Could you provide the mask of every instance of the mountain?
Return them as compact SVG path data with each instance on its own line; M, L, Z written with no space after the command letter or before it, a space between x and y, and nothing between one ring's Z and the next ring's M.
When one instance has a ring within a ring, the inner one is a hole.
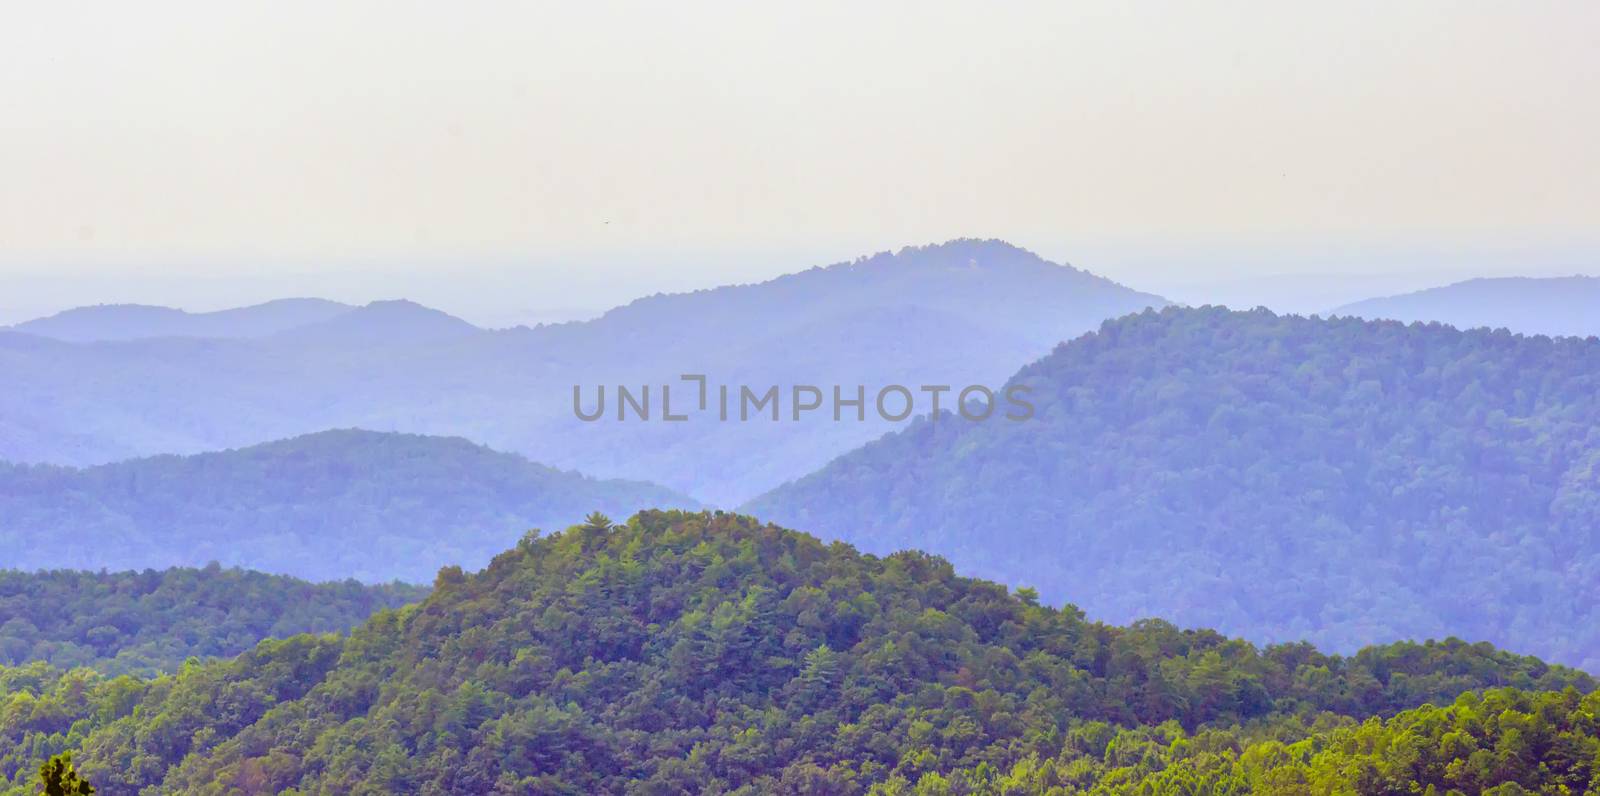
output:
M80 307L15 325L11 330L70 342L121 341L159 337L257 338L328 320L355 309L346 304L314 298L292 298L272 301L257 305L211 312L193 313L167 307L127 304Z
M375 302L311 323L284 330L277 335L278 339L317 345L368 345L379 344L391 346L413 345L455 339L481 333L481 329L461 319L407 300L375 301Z
M18 569L129 569L217 563L317 579L429 581L441 565L459 563L477 566L531 528L561 528L595 509L622 515L646 506L695 506L694 501L652 484L599 480L533 463L517 455L493 451L461 439L346 430L325 432L237 450L187 456L160 456L83 469L0 464L0 545L7 551L6 566Z
M1123 628L1088 622L1078 610L1042 606L1034 594L957 576L946 561L913 551L879 558L731 514L645 512L619 527L595 522L521 543L475 575L445 568L426 601L376 616L348 636L302 636L263 643L234 660L188 666L175 677L147 682L36 666L1 671L0 771L20 793L29 792L43 758L67 750L87 778L108 793L354 793L793 794L996 793L945 778L1019 776L1071 754L1058 772L1005 793L1081 793L1099 782L1115 793L1238 793L1241 789L1135 790L1161 764L1225 769L1230 762L1338 776L1323 765L1400 761L1366 775L1373 783L1430 774L1432 761L1471 754L1476 738L1509 754L1454 767L1450 775L1534 784L1586 774L1594 759L1593 677L1461 641L1375 647L1348 658L1324 655L1304 643L1267 648L1153 621ZM1446 739L1417 707L1452 702L1483 714ZM1377 748L1319 743L1354 732L1387 737L1412 726L1417 737ZM1278 743L1241 757L1238 750L1263 739ZM1309 792L1281 779L1279 793ZM1357 756L1318 762L1318 752Z
M1600 350L1600 341L1343 319L1326 320L1204 308L1154 311L1113 321L1016 373L1011 383L1031 386L1035 417L1025 422L923 419L748 503L743 509L881 553L911 546L936 552L974 573L1074 601L1116 622L1154 615L1266 641L1306 638L1340 651L1380 640L1462 634L1600 671Z
M402 584L371 586L352 581L318 583L213 565L208 567L99 573L58 570L39 572L0 571L0 666L42 661L61 667L88 666L106 674L134 673L146 675L175 671L190 657L232 657L248 650L265 638L300 634L347 631L381 609L394 608L426 597L427 588Z
M1336 315L1351 315L1365 318L1446 323L1461 329L1486 328L1503 328L1524 334L1586 337L1600 335L1600 277L1572 276L1555 278L1481 278L1396 296L1370 299L1342 306L1331 312Z
M461 437L594 475L656 481L705 501L729 506L812 470L897 426L875 415L835 423L830 412L817 411L798 420L724 421L705 411L682 422L663 421L661 389L672 384L676 413L692 394L682 374L703 374L710 389L792 392L795 384L875 392L884 386L997 384L1023 364L1110 318L1164 302L998 241L960 240L818 268L756 284L644 298L590 321L483 332L410 303L380 303L261 340L157 339L71 345L0 332L0 378L11 388L0 393L0 460L83 466L160 453L191 453L243 446L329 428L350 427ZM617 387L654 392L651 420L615 420ZM590 399L604 386L613 399L605 422L583 422L573 412L574 387Z

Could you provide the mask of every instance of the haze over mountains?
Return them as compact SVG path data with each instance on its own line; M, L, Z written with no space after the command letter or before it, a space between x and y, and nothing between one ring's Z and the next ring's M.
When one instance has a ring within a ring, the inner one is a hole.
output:
M1441 322L1461 329L1484 328L1505 328L1519 333L1585 337L1600 335L1600 277L1573 276L1549 278L1508 277L1476 279L1401 295L1365 300L1333 309L1333 314L1406 321Z
M444 565L478 566L528 530L562 528L596 510L621 516L649 506L696 507L694 500L653 484L595 479L533 463L517 455L496 452L461 439L347 430L331 431L242 449L180 457L167 455L88 468L0 464L0 544L6 551L5 567L21 569L134 569L217 563L322 580L429 582ZM68 537L88 543L62 545Z
M0 333L0 373L13 388L0 396L0 459L86 465L160 453L188 453L247 445L341 426L458 436L594 475L654 480L707 501L729 505L817 467L891 427L880 421L834 423L827 412L801 422L723 422L699 416L688 422L582 422L573 415L572 388L676 383L683 373L705 374L712 382L757 389L801 383L844 386L997 383L1025 362L1108 318L1165 302L998 241L959 240L806 271L761 283L640 299L592 321L486 332L408 302L376 304L258 339L138 339L119 342L69 343L18 333Z
M1031 385L1038 415L1029 422L919 421L749 503L743 510L879 553L914 547L948 556L959 566L1123 622L1153 615L1267 641L1306 639L1343 651L1374 640L1464 635L1600 670L1600 389L1600 340L1537 337L1353 319L1321 320L1207 308L1148 312L1113 321L1016 373L1012 382Z

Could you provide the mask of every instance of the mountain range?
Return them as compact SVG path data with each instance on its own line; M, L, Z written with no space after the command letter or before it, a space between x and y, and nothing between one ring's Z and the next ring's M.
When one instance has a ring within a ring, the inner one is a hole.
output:
M162 453L197 453L346 427L463 437L593 475L657 481L706 502L730 505L814 469L894 426L870 416L865 422L836 422L822 411L799 422L723 422L699 415L688 422L583 422L573 412L573 390L677 384L682 374L704 374L710 383L788 391L795 383L873 391L887 384L994 384L1061 341L1095 328L1102 320L1166 302L998 241L959 240L810 270L761 283L640 299L591 321L487 332L409 302L379 303L255 339L170 337L70 343L21 332L0 333L0 374L12 388L0 394L0 460L82 466Z
M958 417L924 418L744 505L742 510L881 553L914 547L947 556L962 568L1080 606L1118 622L1156 615L1182 624L1212 626L1259 641L1309 639L1338 651L1385 639L1465 635L1600 670L1600 426L1600 341L1345 319L1324 320L1210 308L1167 308L1114 320L1015 373L1010 383L1030 386L1037 414L1027 422L968 422Z
M0 464L0 545L7 551L5 566L18 569L134 569L221 564L322 580L430 582L439 566L478 566L529 530L562 528L595 509L621 516L646 507L697 507L694 500L650 483L595 479L530 462L519 455L497 452L461 439L341 429L235 450L185 456L166 455L80 469L55 466Z

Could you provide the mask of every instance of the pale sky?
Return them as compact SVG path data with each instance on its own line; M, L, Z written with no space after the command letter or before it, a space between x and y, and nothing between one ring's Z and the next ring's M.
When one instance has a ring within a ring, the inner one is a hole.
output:
M0 313L115 299L210 306L289 292L363 301L409 291L415 299L486 315L610 305L644 293L755 279L890 248L966 236L999 237L1153 291L1267 275L1600 271L1600 2L1395 2L1391 3L610 3L194 2L13 4L0 27Z

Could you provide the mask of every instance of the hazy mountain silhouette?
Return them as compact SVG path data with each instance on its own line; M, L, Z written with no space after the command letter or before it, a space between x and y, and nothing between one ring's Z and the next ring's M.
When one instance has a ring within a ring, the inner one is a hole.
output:
M441 565L480 565L527 530L561 528L596 509L620 515L659 505L696 507L693 500L653 484L597 479L536 464L518 455L497 452L461 439L348 430L324 432L242 449L188 456L160 456L83 469L0 464L0 534L9 568L133 569L214 562L319 579L405 580L428 583Z
M292 298L271 301L257 305L211 312L193 313L168 307L128 304L80 307L15 325L12 330L71 342L118 341L158 337L250 338L262 337L327 320L356 309L348 305L316 298Z
M312 345L372 345L399 346L444 341L472 335L484 331L468 322L443 312L405 299L373 302L313 323L286 330L275 336L277 341L302 343Z
M1331 314L1406 321L1441 322L1461 329L1484 328L1503 328L1520 333L1586 337L1600 334L1600 278L1587 276L1548 278L1509 277L1476 279L1401 295L1365 300L1335 308Z
M744 510L880 552L913 547L944 555L962 567L1084 606L1117 622L1155 615L1264 640L1311 639L1342 650L1379 640L1462 634L1596 669L1600 667L1600 429L1600 341L1537 337L1355 319L1321 320L1207 308L1146 313L1113 321L1016 373L1012 382L1031 385L1038 415L1028 422L921 420L745 505Z
M572 388L679 384L677 407L689 397L678 376L695 372L737 388L808 383L824 386L999 383L1023 363L1112 317L1164 302L998 241L961 240L806 271L761 283L640 299L592 321L485 332L408 302L377 304L260 340L161 339L70 345L0 332L0 369L17 388L0 395L0 459L85 465L165 452L187 453L246 445L337 426L460 436L586 473L657 481L705 500L729 505L806 472L889 429L886 423L833 422L829 412L815 412L803 422L719 422L712 416L684 422L581 422L572 413Z

